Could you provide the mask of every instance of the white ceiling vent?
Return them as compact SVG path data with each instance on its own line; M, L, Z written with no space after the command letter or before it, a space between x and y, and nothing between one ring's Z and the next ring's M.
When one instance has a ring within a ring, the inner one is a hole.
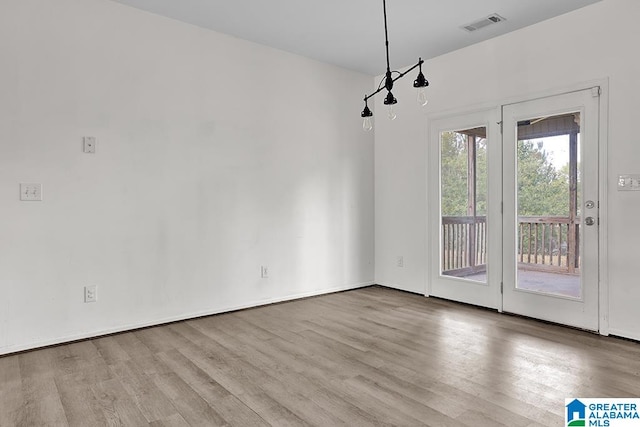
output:
M469 32L473 32L480 29L493 24L507 20L505 18L495 13L476 21L469 24L463 26L462 28Z

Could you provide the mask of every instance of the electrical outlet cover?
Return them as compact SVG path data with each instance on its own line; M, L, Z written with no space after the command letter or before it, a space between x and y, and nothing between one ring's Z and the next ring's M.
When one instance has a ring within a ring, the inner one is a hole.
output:
M96 137L83 137L83 149L84 153L88 153L93 154L96 152L96 147L97 141Z
M20 183L20 201L42 201L42 184L38 183Z

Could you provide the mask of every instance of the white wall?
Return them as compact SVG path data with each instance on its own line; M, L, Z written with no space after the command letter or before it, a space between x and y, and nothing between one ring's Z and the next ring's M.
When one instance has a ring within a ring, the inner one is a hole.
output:
M368 284L373 282L373 136L360 131L361 96L373 89L373 78L101 0L2 0L0 14L0 354L143 325ZM19 202L19 182L40 182L44 188L44 202ZM82 136L98 137L97 154L82 154ZM98 303L83 304L83 286L98 285ZM269 267L269 279L259 279L261 264Z
M379 114L375 134L376 283L425 294L427 273L426 248L426 171L425 152L427 141L427 115L485 105L499 105L500 101L570 86L598 79L609 78L609 132L607 185L609 197L608 215L609 275L601 279L609 284L610 333L640 339L640 289L636 258L640 237L640 192L616 192L616 175L628 173L640 173L640 141L636 119L640 97L640 58L635 54L640 36L640 27L636 24L640 13L640 3L636 0L604 0L596 4L536 25L428 61L423 69L431 83L429 90L430 102L426 111L420 111L413 100L415 95L410 82L398 82L394 92L399 99L397 120L391 123ZM405 268L395 267L396 256L402 254L405 258Z

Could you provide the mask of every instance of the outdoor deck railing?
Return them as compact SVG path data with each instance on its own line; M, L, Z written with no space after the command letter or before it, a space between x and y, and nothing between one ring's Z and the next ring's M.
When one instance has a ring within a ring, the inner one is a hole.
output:
M518 217L517 257L519 268L572 274L579 273L579 219L571 221L569 217ZM442 221L442 270L445 275L465 276L486 271L487 253L487 237L486 216L443 216Z
M485 271L486 267L487 244L486 240L487 236L486 229L486 216L442 216L442 269L445 274L457 276L464 276Z
M579 269L579 219L572 220L568 217L519 217L518 242L518 260L521 268L544 270L567 273L577 273Z

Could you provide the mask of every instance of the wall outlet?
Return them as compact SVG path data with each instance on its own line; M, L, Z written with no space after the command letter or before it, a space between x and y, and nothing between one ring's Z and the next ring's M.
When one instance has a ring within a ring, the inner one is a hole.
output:
M83 152L86 153L94 154L96 151L96 147L97 141L96 137L83 137Z
M396 263L397 267L403 267L404 265L404 260L402 255L396 257Z
M268 278L268 267L266 266L261 266L261 278Z
M85 286L84 291L84 301L85 303L96 302L97 300L97 285L93 285L89 286Z
M42 184L38 183L20 183L20 201L42 201Z

